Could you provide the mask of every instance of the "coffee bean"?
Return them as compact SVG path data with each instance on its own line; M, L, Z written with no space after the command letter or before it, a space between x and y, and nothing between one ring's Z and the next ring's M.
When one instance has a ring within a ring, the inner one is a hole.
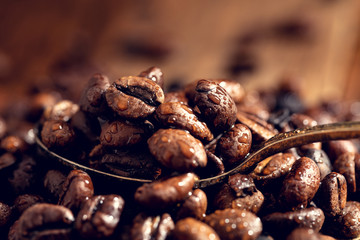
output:
M173 234L174 239L181 240L185 239L192 240L203 240L207 239L216 240L220 240L220 239L217 233L208 225L200 221L193 218L188 217L177 222L174 229Z
M164 102L164 95L163 91L160 86L148 78L142 77L128 76L130 77L124 77L117 80L106 90L105 96L108 104L111 109L120 116L124 118L130 119L145 118L154 112L157 106Z
M223 131L227 130L235 123L236 119L236 113L237 111L235 103L226 90L219 85L213 82L204 79L197 82L196 93L194 99L194 104L198 107L200 111L202 116L210 128L215 132L219 133Z
M348 193L354 193L358 191L357 189L360 185L358 184L360 180L359 177L357 180L357 172L360 171L360 154L356 153L349 152L345 153L344 153L338 157L335 161L333 165L335 171L341 174L345 177L347 184Z
M65 148L72 144L74 142L75 138L75 133L71 126L67 123L63 121L59 121L52 120L44 122L43 127L41 131L41 139L44 144L47 148L55 148L53 149Z
M2 202L0 202L0 227L4 227L5 225L9 223L11 217L12 211L11 207L8 205Z
M143 71L139 74L139 77L145 77L153 81L158 84L162 89L164 85L164 82L163 73L161 69L157 67L151 67Z
M168 179L164 179L150 183L144 184L136 190L134 198L140 204L145 207L149 209L163 209L171 206L186 199L193 187L196 179L196 175L192 173L189 173L177 176Z
M85 201L83 205L76 218L75 227L83 238L94 238L99 239L111 236L114 232L120 220L121 214L123 210L124 206L124 201L122 197L118 195L113 194L111 195L102 195L94 196Z
M57 170L48 170L44 178L44 186L45 190L49 193L50 197L50 200L54 201L56 200L57 202L62 192L62 187L66 179L66 176L61 172Z
M185 172L190 171L198 167L205 167L207 163L207 159L205 150L203 144L199 140L195 138L186 131L178 129L160 129L151 136L148 140L148 146L151 153L160 163L166 167L171 169Z
M32 194L22 194L24 195L19 195L14 201L14 207L13 207L20 216L26 209L27 209L35 204L44 202L44 200L41 196Z
M208 205L206 193L200 189L195 189L189 197L185 199L177 213L177 219L179 219L189 217L199 220L202 220L205 216L205 215L207 208L207 203Z
M51 120L58 121L62 121L66 122L70 120L75 113L79 110L79 105L78 105L73 102L69 100L62 100L54 105L47 108L45 110L43 114L43 120L46 121Z

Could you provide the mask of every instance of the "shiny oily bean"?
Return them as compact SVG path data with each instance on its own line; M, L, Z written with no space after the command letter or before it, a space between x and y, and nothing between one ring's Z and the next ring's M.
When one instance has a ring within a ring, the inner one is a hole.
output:
M235 103L226 90L219 85L214 82L203 79L198 81L197 85L195 89L196 91L194 99L194 102L200 111L202 116L210 128L215 132L221 132L227 130L235 123L236 119L236 115L237 109Z
M69 147L75 140L75 133L71 126L67 123L63 121L59 121L51 120L52 121L48 121L44 122L41 132L41 139L45 146L48 148L58 149L63 148Z
M169 102L161 104L156 110L155 113L155 118L160 124L162 126L166 128L170 127L189 131L195 138L206 141L210 141L213 139L213 135L210 130L205 123L200 121L194 113L191 108L185 105L178 102Z
M349 153L347 152L356 153L357 151L357 149L354 143L350 140L338 140L336 141L330 141L326 143L325 151L326 151L332 163L341 155L344 153Z
M61 100L54 105L49 107L45 109L42 117L45 121L47 120L62 121L66 122L70 120L75 113L79 110L79 105L69 100Z
M233 99L235 103L239 103L244 99L245 95L245 91L243 87L239 82L227 79L212 79L210 80L216 83L225 89L226 91L231 97Z
M177 213L177 219L180 219L188 217L192 217L192 218L200 220L204 218L207 208L207 203L208 205L206 193L200 189L195 189L189 197L182 203L180 208Z
M160 86L151 80L144 77L129 76L127 77L123 77L115 81L107 90L105 94L106 100L109 106L115 113L121 117L128 119L132 119L145 118L152 114L155 110L157 106L164 102L164 95L163 91Z
M59 198L58 204L66 207L70 209L75 213L77 213L83 203L84 202L94 195L94 189L92 181L89 175L85 172L81 170L72 170L68 175L62 187L62 191Z
M217 210L213 213L205 217L204 222L211 226L218 234L221 239L225 240L246 239L256 239L261 234L262 230L262 223L259 217L249 211L236 209L225 209L223 210Z
M225 165L229 166L233 166L235 164L240 164L241 162L249 152L251 148L252 140L252 135L250 129L246 125L240 124L235 124L232 128L222 135L217 144L217 148L216 150L223 159Z
M250 174L250 175L256 182L256 183L262 185L260 186L265 186L269 185L270 189L272 187L273 183L280 179L284 177L289 173L291 169L293 164L295 163L296 159L294 155L290 153L279 153L262 160Z
M139 77L145 77L153 81L158 84L162 89L164 85L164 79L162 70L158 67L154 66L142 71L139 75Z
M67 208L62 206L45 203L40 203L35 205L34 205L26 210L24 212L19 219L17 230L17 239L27 240L28 239L70 239L70 236L72 225L75 219L71 211Z
M173 235L174 239L179 240L185 240L183 239L192 240L220 240L220 239L218 235L215 231L215 230L205 223L190 217L178 221L175 226L175 228L172 235Z
M347 199L347 186L345 177L341 174L334 172L332 172L325 177L322 181L319 189L315 199L317 206L321 208L327 216L335 216L340 214L345 207Z
M87 238L95 238L99 239L113 235L114 232L119 223L120 219L124 206L124 201L122 197L118 195L112 194L110 195L102 195L94 196L85 202L78 214L75 223L75 227L82 237Z
M315 162L310 159L305 157L300 157L293 165L291 170L284 180L282 185L281 192L279 197L282 205L285 209L294 209L305 208L312 199L316 193L320 185L320 171Z
M311 207L304 209L287 212L275 212L265 216L261 219L264 225L264 230L269 232L272 236L277 237L283 237L287 235L296 228L304 227L314 229L314 231L319 232L323 225L324 224L325 216L323 212L320 208Z
M110 83L108 77L100 73L95 73L89 80L83 91L82 95L79 102L80 107L82 111L98 116L102 114L104 112L106 104L105 97L105 91L110 87Z
M142 142L147 138L147 134L143 126L133 124L123 121L115 121L104 124L102 127L102 130L100 136L100 142L103 146L115 148L127 147L132 146L138 144Z
M170 169L184 172L193 170L198 167L205 167L207 163L207 159L205 150L203 145L198 139L194 138L191 134L186 131L178 129L160 129L151 136L148 140L148 146L151 153L161 164Z
M249 175L236 174L229 177L228 183L224 184L221 189L216 195L214 199L214 204L217 208L222 209L231 208L236 209L247 210L256 213L259 211L264 201L264 196L256 187L253 180Z
M320 172L320 178L321 180L327 175L331 172L333 166L332 165L325 151L324 151L320 149L314 149L308 148L310 149L305 149L301 151L301 155L305 157L307 157L311 159L316 163L319 168Z
M335 171L341 174L345 177L347 183L347 187L348 193L353 193L357 192L360 187L360 178L357 179L357 174L360 170L360 154L358 153L346 152L348 153L344 153L338 157L335 161L333 165Z
M149 215L143 212L141 212L134 218L130 233L132 240L142 240L146 239L159 240L164 240L168 238L171 234L175 226L175 225L171 217L168 213L164 213L161 215Z
M163 209L171 206L186 199L189 195L192 189L197 178L196 174L190 173L185 174L173 177L167 179L163 179L149 183L145 183L136 190L134 198L141 205L150 209Z

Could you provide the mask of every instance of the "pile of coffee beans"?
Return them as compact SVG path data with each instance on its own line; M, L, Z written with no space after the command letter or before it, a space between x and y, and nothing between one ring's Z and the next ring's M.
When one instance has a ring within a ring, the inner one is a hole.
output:
M18 114L6 110L0 117L0 181L0 239L30 239L211 239L350 239L360 236L360 165L359 140L347 140L308 144L279 153L262 160L251 172L234 174L223 182L203 189L195 188L195 183L198 179L216 176L230 170L239 164L260 144L278 133L321 124L360 119L355 110L357 103L327 102L311 108L304 105L295 83L288 78L273 90L245 91L240 83L226 79L202 79L170 91L164 91L164 75L160 68L152 67L135 76L125 76L111 82L104 74L93 74L78 101L63 99L55 92L36 92L23 102L23 111ZM95 176L81 170L72 170L55 162L49 156L38 153L35 142L35 134L49 150L85 166L124 177L153 180L149 183L117 183L112 180Z

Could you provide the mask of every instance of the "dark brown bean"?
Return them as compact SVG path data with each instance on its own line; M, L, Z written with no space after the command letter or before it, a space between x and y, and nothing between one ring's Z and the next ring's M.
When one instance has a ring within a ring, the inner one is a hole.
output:
M48 170L44 178L44 187L49 194L51 199L52 200L56 200L57 202L62 192L62 187L66 179L66 176L61 172L57 170Z
M71 145L75 140L75 133L71 126L67 123L63 121L49 120L51 121L48 121L44 122L43 127L41 131L41 139L44 144L47 148L52 148L56 149L61 148L65 148Z
M10 135L2 139L0 147L6 151L6 152L13 153L25 152L25 151L27 148L28 147L25 141L21 138L17 136Z
M340 214L345 207L347 199L347 187L346 180L344 176L336 172L332 172L325 177L322 181L316 197L316 202L317 206L323 210L326 215L331 216L335 216Z
M251 148L252 140L252 135L250 129L246 125L240 124L235 124L232 128L222 135L217 144L217 148L216 150L222 158L225 165L230 166L237 165L241 163L241 162L249 152Z
M164 240L168 238L171 234L175 226L175 225L171 217L168 213L165 213L160 216L159 215L155 216L151 216L146 214L142 212L140 213L134 218L133 223L131 230L131 240L142 240L147 239L160 240Z
M133 124L123 121L113 121L103 125L100 137L100 142L103 146L116 148L127 147L138 144L145 141L147 138L147 134L144 126L137 125Z
M173 205L186 199L192 189L197 178L196 174L190 173L185 174L174 177L167 179L162 179L162 180L144 184L136 190L135 195L135 200L140 204L145 207L149 209L163 209Z
M238 82L227 79L212 79L210 80L216 83L225 89L226 91L231 97L234 101L235 103L239 103L244 99L245 95L245 91L242 85Z
M14 205L13 207L17 212L20 215L27 209L35 204L44 202L44 200L41 196L32 194L22 194L24 195L19 195L14 201Z
M142 77L128 76L130 77L123 77L115 81L107 90L105 95L108 104L110 108L112 108L115 113L122 117L129 119L145 118L154 112L157 106L164 102L164 95L163 91L160 86L148 78Z
M68 175L62 187L62 191L59 198L58 204L66 207L70 209L75 213L77 213L83 203L84 202L94 195L94 190L92 181L89 175L85 172L81 170L72 170Z
M320 172L320 178L321 180L327 175L331 172L333 166L332 165L325 151L324 151L320 149L308 148L309 149L305 149L301 150L301 155L305 157L307 157L311 159L316 163L319 168Z
M215 231L215 230L205 223L202 222L193 218L189 217L178 221L175 226L175 228L173 232L173 235L174 239L181 240L187 239L188 240L220 240L219 236L218 235Z
M233 209L225 209L223 210L217 210L213 213L205 217L204 221L214 229L218 234L220 238L225 240L246 239L255 239L261 234L262 230L262 224L260 218L254 214L250 212L245 210Z
M158 67L153 66L143 71L139 74L139 77L145 77L153 81L158 84L162 89L164 85L164 81L163 74L162 70Z
M185 105L178 102L169 102L161 104L156 110L155 113L155 118L161 125L161 126L166 128L171 127L186 130L190 132L193 136L201 140L207 141L211 141L213 139L213 135L205 123L200 121L197 117L193 112L191 108Z
M280 195L279 197L283 207L287 209L294 209L305 208L312 199L317 191L320 185L320 171L315 162L310 159L305 157L302 157L294 163L291 170L283 182Z
M105 92L110 85L109 80L106 76L100 73L97 73L92 76L88 82L86 87L85 87L79 102L80 107L82 111L98 116L104 113L105 109L105 95L104 97Z
M205 215L207 208L207 197L205 193L205 192L200 189L195 189L192 193L182 204L180 208L177 213L177 219L185 218L187 217L191 217L196 219L201 220L205 217Z
M175 92L171 92L165 93L165 98L164 103L171 102L178 102L185 105L189 105L189 104L188 100L185 94L185 91L173 91Z
M347 183L347 187L348 193L354 193L358 191L357 188L359 188L360 184L360 177L358 180L356 177L358 171L360 171L360 154L356 153L349 152L341 154L338 158L337 158L333 164L334 170L335 171L341 174L345 177Z
M124 201L122 197L118 195L112 194L110 195L102 195L94 196L87 200L82 207L77 216L75 223L75 227L80 234L84 238L94 238L98 239L107 237L112 236L114 232L119 223L120 219L124 206Z
M247 210L256 213L259 211L264 201L264 197L262 193L257 189L251 177L247 175L236 174L229 177L228 183L224 184L221 189L216 195L214 199L214 204L218 209L222 209L231 208L236 209Z
M357 149L354 143L350 140L339 140L335 141L331 141L327 142L326 151L332 163L341 155L344 153L349 153L347 152L356 153L357 151Z
M40 203L35 205L34 205L26 210L24 212L19 219L17 230L17 239L70 239L71 228L74 221L74 217L72 213L69 209L62 206L44 203Z
M213 131L219 133L223 131L227 130L235 123L236 119L236 113L237 111L236 106L233 100L223 87L213 82L204 79L197 82L196 91L194 102L196 106L197 106L201 113L201 114L208 125Z
M264 225L264 230L269 232L272 236L277 237L283 237L287 235L296 228L304 227L314 229L317 233L321 229L323 224L324 224L325 216L323 212L320 208L311 207L305 209L297 210L289 212L275 212L265 216L261 219Z
M174 170L183 171L190 171L198 167L205 167L207 163L207 159L205 150L203 144L186 131L178 129L161 129L156 132L148 139L148 143L149 149L151 153L160 163L166 167Z
M47 108L45 110L43 114L43 120L48 121L46 120L62 121L66 122L70 120L75 113L79 110L79 106L71 101L69 100L62 100L54 105Z

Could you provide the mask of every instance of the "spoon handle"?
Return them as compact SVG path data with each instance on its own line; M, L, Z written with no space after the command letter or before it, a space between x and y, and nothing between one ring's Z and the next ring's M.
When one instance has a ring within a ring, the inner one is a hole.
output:
M247 156L243 162L233 169L223 174L210 178L198 180L197 184L201 187L203 187L211 185L221 181L226 177L240 172L248 172L252 169L262 160L272 155L291 148L315 142L323 142L333 140L342 140L347 139L360 138L360 122L341 122L322 125L318 125L313 127L301 129L297 129L293 131L278 134L261 144L257 150Z

